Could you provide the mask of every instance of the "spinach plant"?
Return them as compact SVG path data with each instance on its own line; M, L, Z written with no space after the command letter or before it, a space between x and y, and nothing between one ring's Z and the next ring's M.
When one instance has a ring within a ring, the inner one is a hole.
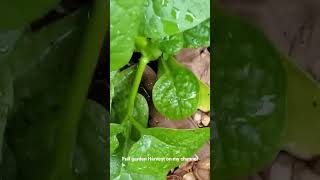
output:
M0 1L0 8L2 17L0 23L0 148L1 152L0 169L0 179L12 180L17 179L33 180L42 179L52 180L63 179L106 179L105 165L107 157L105 156L106 146L106 110L97 103L86 98L89 86L98 58L101 47L106 33L108 3L103 0L96 0L62 16L38 28L34 28L34 23L56 9L60 1L56 0L32 1Z
M190 116L200 107L209 110L208 101L209 87L200 82L194 74L176 61L174 55L184 48L206 47L210 46L210 1L206 0L189 1L179 0L136 0L110 0L110 11L110 52L110 84L111 128L110 133L111 179L165 179L169 170L177 166L182 162L181 158L191 158L203 144L209 140L210 134L209 128L188 129L148 128L149 111L147 101L138 91L142 76L146 66L152 61L158 61L158 80L152 89L152 98L155 108L163 115L172 120L181 120ZM134 52L142 54L137 64L129 63ZM177 161L171 161L165 158L179 158ZM150 158L164 158L162 161ZM132 158L147 158L140 160L136 160Z
M214 45L213 80L216 84L215 89L215 101L213 102L216 118L214 122L213 147L212 152L215 163L212 173L216 179L232 179L249 176L266 167L270 164L280 150L288 150L296 154L307 153L313 155L320 154L318 139L320 135L317 130L319 127L320 109L313 104L320 104L320 91L319 84L290 62L286 56L280 53L258 29L242 20L217 9L214 16Z

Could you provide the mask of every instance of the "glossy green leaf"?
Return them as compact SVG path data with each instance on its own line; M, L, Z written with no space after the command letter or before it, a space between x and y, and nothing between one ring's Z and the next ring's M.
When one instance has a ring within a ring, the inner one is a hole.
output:
M146 158L146 161L129 161L128 166L128 170L129 172L145 174L151 175L156 174L165 176L170 169L174 168L183 162L182 158L191 158L196 152L199 148L203 146L205 142L209 140L210 136L210 132L209 128L200 129L184 130L171 129L159 128L148 128L144 133L144 134L138 142L133 145L129 152L129 157L134 158ZM147 158L164 158L164 159L154 160ZM166 158L178 158L175 160L171 159L165 159Z
M151 128L145 130L144 134L138 142L134 143L127 157L132 159L122 159L121 155L117 154L111 155L111 179L128 179L139 180L143 179L148 180L161 180L166 178L166 176L170 169L175 167L182 163L184 158L191 158L198 149L203 146L205 142L209 140L210 136L210 132L209 128L201 129L186 129L182 130L161 128ZM175 160L159 161L134 161L134 158L149 158L178 158Z
M197 78L192 72L181 65L177 63L175 59L172 58L167 61L162 60L161 63L163 67L164 72L156 83L153 89L153 102L157 110L163 115L173 120L181 120L193 114L197 110L199 102L199 96L200 86Z
M110 82L110 87L109 85L110 93L110 108L112 105L112 100L114 96L114 87L113 82Z
M146 180L162 180L166 178L166 176L164 175L155 174L151 175L145 174L134 173L126 172L128 171L122 169L122 171L115 174L112 177L111 175L111 180ZM120 165L122 165L119 157L117 157L113 156L112 158L111 156L111 163L112 165L116 165L117 168L119 168L119 172L121 170L120 167ZM116 161L118 162L115 162Z
M140 25L143 19L143 4L144 0L129 1L125 0L110 0L110 22L111 20L110 29L110 67L111 71L117 70L122 67L128 63L131 57L135 47L135 38L137 37Z
M210 129L208 128L185 129L179 129L159 128L149 128L145 130L144 134L153 136L165 143L171 145L175 145L181 147L188 147L190 151L195 151L207 141L209 140L210 136ZM176 134L180 134L177 137ZM194 144L191 147L190 144ZM198 141L193 141L196 139ZM194 138L189 138L192 137Z
M182 32L195 26L206 20L206 19L210 17L210 1L208 0L187 1L183 0L146 0L145 7L144 26L142 27L142 31L145 36L151 38L158 39L175 34Z
M122 166L122 162L121 155L115 154L110 154L110 178L111 180L115 179L119 176Z
M149 116L149 107L147 102L145 98L141 94L137 94L137 95L136 99L132 116L137 122L139 122L142 127L147 128L148 124ZM138 140L138 138L140 137L140 133L139 132L135 127L132 131L132 136L131 136L133 140Z
M159 47L163 52L165 60L166 59L168 59L172 55L177 53L184 47L183 34L184 33L180 33L175 35L169 36L167 36L161 39L156 40L156 44L157 42Z
M112 105L112 101L115 93L113 79L115 76L117 72L118 71L113 71L111 72L110 73L110 87L109 85L110 93L110 108Z
M286 115L286 98L285 94L286 88L286 81L280 53L275 49L262 33L252 26L234 17L230 16L224 15L219 12L215 16L215 27L214 31L215 43L215 52L213 55L213 82L216 83L213 106L215 110L216 122L213 122L215 129L213 148L212 154L214 155L216 163L212 173L215 179L223 179L227 180L251 175L272 162L282 145Z
M184 33L183 31L184 43L184 48L192 48L205 47L209 47L210 45L210 32L211 34L210 27L210 19L211 18L205 20L205 21L191 29L187 30Z
M122 133L123 129L123 127L119 124L111 123L110 126L110 154L113 154L116 149L117 149L119 145L119 141L117 137L118 134Z
M320 122L319 120L320 116L320 87L319 82L314 81L312 78L291 62L284 58L284 65L286 69L287 77L288 81L287 96L287 110L288 114L286 126L285 149L291 153L299 157L304 158L309 158L315 156L320 155L320 146L319 142L320 132L319 134Z
M172 56L170 55L176 54L183 48L193 48L206 47L210 46L210 19L208 19L193 28L192 28L177 34L171 36L167 36L161 39L157 39L155 42L159 44L159 47L167 57Z
M127 112L127 103L130 92L131 87L133 82L135 73L137 68L136 66L132 66L132 67L126 69L122 71L117 73L112 80L112 82L114 86L114 95L111 110L111 121L120 123L125 117Z
M135 74L137 69L135 65L131 67L126 69L116 74L112 80L112 82L114 85L114 96L112 106L111 116L112 118L112 122L116 122L120 123L125 117L127 113L128 100ZM138 121L140 122L143 127L147 127L148 117L148 105L145 99L142 95L138 94L136 98L135 106L133 112L132 116ZM137 136L134 137L137 138Z
M131 180L162 180L166 178L166 176L164 175L155 174L149 175L144 174L132 173L126 173L122 174L121 178L126 179L130 178L129 177L133 179Z
M20 0L4 0L0 2L0 16L3 17L0 21L0 30L8 29L14 29L23 27L27 25L35 20L42 18L44 15L48 14L50 10L52 10L57 6L60 1L61 0L43 0L39 1L35 0L28 1Z

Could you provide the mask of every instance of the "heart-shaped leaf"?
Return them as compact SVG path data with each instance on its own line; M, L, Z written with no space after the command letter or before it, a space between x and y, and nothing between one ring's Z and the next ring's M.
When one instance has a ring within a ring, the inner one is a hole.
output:
M199 96L200 86L197 78L192 72L181 65L177 63L175 59L172 58L167 61L161 59L161 68L162 74L159 79L154 86L152 96L153 94L153 102L157 110L163 115L173 120L181 120L193 114L197 110L199 102Z
M280 149L284 133L286 102L286 80L284 71L281 60L282 56L275 49L262 33L252 26L234 17L225 15L218 12L215 17L215 27L214 31L215 43L215 47L213 55L213 67L214 97L213 105L215 112L216 119L214 132L213 149L212 154L214 154L216 165L212 173L215 179L231 179L248 176L256 172L264 167L273 160Z
M189 29L199 24L205 20L210 17L210 1L208 0L187 1L183 0L146 0L144 13L144 17L143 34L147 37L157 39L161 39L161 38L179 33Z
M112 71L117 70L122 67L128 63L134 51L135 45L135 39L138 35L139 28L141 23L143 19L143 10L142 12L144 0L129 1L127 0L110 0L110 22L111 20L110 29L110 70Z

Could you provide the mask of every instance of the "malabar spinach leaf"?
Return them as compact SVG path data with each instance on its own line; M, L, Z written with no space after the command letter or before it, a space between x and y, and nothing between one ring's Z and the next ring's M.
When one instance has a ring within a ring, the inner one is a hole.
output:
M123 0L110 0L110 17L111 21L110 28L110 61L111 59L110 68L112 71L117 70L122 67L128 63L134 51L135 45L135 39L138 34L139 28L141 23L143 19L143 15L144 11L142 11L143 7L144 0L137 0L133 1Z
M109 88L110 90L110 106L111 108L113 98L115 93L113 79L115 76L117 72L118 71L113 71L111 72L110 73L110 84Z
M127 109L127 103L130 92L130 91L136 70L136 66L132 66L132 67L126 69L122 71L115 74L111 81L113 81L112 82L114 86L114 94L112 102L111 111L111 121L119 123L125 118Z
M117 135L123 132L123 127L119 124L111 123L110 126L110 154L114 154L112 153L117 149L119 145L119 141L117 137Z
M144 14L144 22L142 30L142 34L146 37L156 39L160 39L164 37L176 34L191 28L199 24L205 20L210 17L210 1L206 0L189 1L181 0L146 0Z
M192 28L177 34L171 36L167 36L161 39L155 41L159 44L159 48L167 55L165 56L170 56L177 53L183 48L191 48L206 47L210 46L210 19L207 19L207 20Z
M111 83L113 87L110 95L112 99L111 104L111 121L119 124L111 124L111 172L110 179L157 180L165 179L169 170L179 165L184 160L178 159L183 157L189 158L210 138L209 129L180 130L153 128L147 129L148 117L148 105L144 97L137 93L144 69L149 62L157 59L163 54L168 57L161 61L158 74L160 78L153 89L153 101L158 111L171 119L182 119L189 116L205 103L200 102L200 82L193 73L177 63L174 59L169 57L184 47L190 47L209 46L209 37L205 41L205 36L209 36L209 21L210 2L206 0L192 1L175 0L173 1L149 0L134 2L111 0L111 51L116 53L111 58L111 71L117 71L117 73L111 73ZM138 66L134 66L124 69L131 57L133 51L141 53ZM153 158L177 158L178 160L167 160L161 161L146 159ZM144 157L145 161L135 161L131 158ZM137 6L144 2L144 9ZM134 37L136 44L131 44ZM116 21L112 20L115 13ZM135 31L139 25L139 32ZM139 10L138 14L135 10Z
M141 94L137 94L136 99L132 116L141 126L145 128L148 126L149 112L149 107L147 102L145 98ZM133 128L132 133L132 139L134 140L138 140L140 136L140 135L139 131L135 128Z
M216 118L213 143L213 151L210 153L214 154L216 164L212 173L215 179L232 179L247 176L263 168L266 164L271 163L274 158L281 147L284 133L286 102L285 104L286 79L280 55L262 33L249 24L245 23L239 19L231 16L225 15L219 12L215 14L215 27L214 32L215 52L213 56L213 82L218 85L215 88L215 99L213 103Z
M128 156L123 158L131 158L123 161L121 157L116 154L111 156L111 164L114 174L110 176L119 178L130 177L138 180L139 178L160 180L165 178L168 170L177 166L183 162L183 158L191 158L194 154L210 137L210 131L208 128L202 129L183 129L183 130L160 128L149 128L144 131L142 136L138 141L134 143L130 149ZM143 158L144 160L136 161L132 158ZM157 159L151 159L153 158L159 158ZM122 164L128 164L123 166Z
M169 118L173 120L181 120L193 114L197 110L199 102L199 97L200 86L197 78L192 72L181 65L177 63L175 59L172 58L167 61L161 60L161 64L163 72L159 79L156 83L153 89L153 101L156 108L160 113Z
M111 180L119 178L117 179L121 179L118 177L120 173L122 166L122 157L118 152L117 154L113 153L114 154L110 154L110 178ZM110 142L111 144L111 141Z
M135 65L131 67L126 69L114 75L112 79L112 83L114 84L114 93L112 105L111 117L112 122L121 122L125 117L127 113L128 109L128 100L130 93L130 92L134 78L137 69ZM142 126L145 127L147 126L149 110L148 112L148 105L144 97L143 96L138 94L136 98L135 107L134 107L132 116L141 123ZM136 138L139 135L135 135Z

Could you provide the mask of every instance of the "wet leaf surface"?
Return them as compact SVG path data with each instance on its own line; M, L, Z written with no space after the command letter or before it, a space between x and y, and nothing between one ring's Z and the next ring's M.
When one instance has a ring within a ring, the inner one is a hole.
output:
M216 46L213 64L214 70L213 81L220 86L215 86L215 99L213 103L217 119L214 123L213 146L215 147L211 153L215 154L216 167L212 173L216 178L229 179L245 176L254 172L262 168L273 160L276 154L281 148L284 133L285 119L285 98L286 84L285 73L281 63L281 56L270 43L263 34L258 31L253 27L234 17L222 14L220 11L215 17L216 22L215 27L215 36Z
M159 79L156 83L153 89L153 101L156 108L160 113L173 120L181 120L193 114L197 110L199 101L199 93L200 87L198 80L191 71L178 64L175 59L171 59L167 61L162 60L162 62L164 73Z

